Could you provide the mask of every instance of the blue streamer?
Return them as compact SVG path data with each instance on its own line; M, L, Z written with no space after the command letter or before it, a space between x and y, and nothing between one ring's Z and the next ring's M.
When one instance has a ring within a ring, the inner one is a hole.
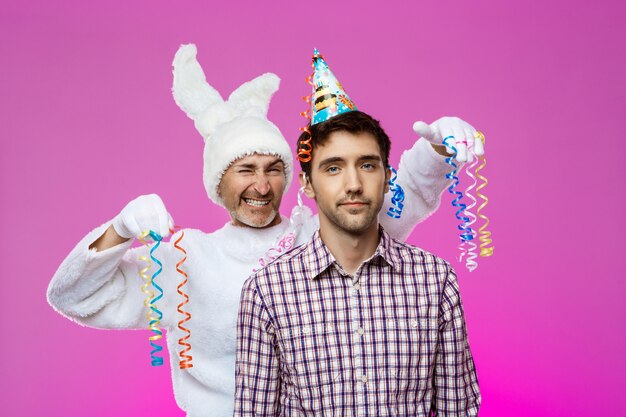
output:
M164 364L164 360L162 356L158 356L159 352L163 351L163 347L156 343L154 341L161 339L163 334L162 330L158 326L163 317L163 313L156 307L155 303L162 299L164 293L162 288L155 282L155 278L162 272L162 264L154 255L154 253L161 244L162 237L153 231L150 231L150 237L157 243L150 249L150 257L158 266L158 270L151 276L151 282L154 288L159 292L150 302L150 308L157 316L152 316L149 324L150 328L154 334L150 339L150 344L153 348L150 354L152 366L160 366Z
M471 228L467 225L470 220L468 217L463 215L467 206L461 202L463 195L461 191L455 190L459 183L459 179L457 175L457 166L454 162L454 157L456 156L457 150L449 141L449 139L454 139L454 136L448 136L443 140L443 144L454 151L452 156L446 158L446 162L453 167L452 171L446 174L447 179L453 180L452 185L447 189L452 195L456 195L456 198L452 201L452 205L458 208L455 215L458 220L463 222L457 226L461 232L460 237L462 241L471 241L474 237L474 233Z
M390 190L393 194L391 198L391 202L393 206L388 209L387 215L395 219L401 218L402 211L404 206L405 193L403 189L400 185L396 183L397 177L397 172L392 166L387 167L391 170L393 177L389 180Z

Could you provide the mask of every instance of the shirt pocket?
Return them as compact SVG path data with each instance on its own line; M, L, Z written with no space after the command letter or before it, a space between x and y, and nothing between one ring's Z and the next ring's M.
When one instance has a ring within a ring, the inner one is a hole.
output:
M413 393L417 387L418 374L421 363L421 353L422 348L421 327L419 318L417 316L398 319L387 320L386 327L386 335L389 342L390 365L390 372L392 377L396 380L398 395L400 397L409 393Z
M293 326L280 332L283 345L284 365L288 371L303 410L320 410L333 394L333 384L339 380L340 372L340 338L334 325L322 323L314 323L298 326Z
M432 361L436 350L436 323L426 318L421 318L417 315L396 321L395 337L398 354L396 356L396 366L391 369L396 381L396 412L400 415L420 415L424 405L424 397L430 390L430 377Z

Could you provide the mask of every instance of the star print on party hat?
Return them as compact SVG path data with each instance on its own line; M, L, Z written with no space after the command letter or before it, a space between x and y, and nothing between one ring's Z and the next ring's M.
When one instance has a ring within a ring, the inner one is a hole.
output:
M348 96L339 82L329 68L323 57L316 48L314 49L313 60L314 73L313 78L313 90L311 103L312 105L311 112L312 116L311 125L325 121L335 116L358 109Z

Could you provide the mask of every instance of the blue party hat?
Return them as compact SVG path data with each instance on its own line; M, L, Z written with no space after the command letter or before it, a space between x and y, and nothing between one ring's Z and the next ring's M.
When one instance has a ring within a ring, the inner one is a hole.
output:
M314 48L313 61L314 72L313 79L313 88L311 104L311 125L325 121L335 116L358 109L348 96L339 82L329 68L322 55Z

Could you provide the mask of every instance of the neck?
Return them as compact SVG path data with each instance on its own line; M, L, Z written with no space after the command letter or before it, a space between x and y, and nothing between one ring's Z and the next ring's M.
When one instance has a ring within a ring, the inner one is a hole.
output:
M352 275L356 272L363 262L372 256L376 250L380 239L379 232L378 223L374 222L369 228L364 231L357 234L347 232L332 224L320 216L320 237L335 259L345 271Z

